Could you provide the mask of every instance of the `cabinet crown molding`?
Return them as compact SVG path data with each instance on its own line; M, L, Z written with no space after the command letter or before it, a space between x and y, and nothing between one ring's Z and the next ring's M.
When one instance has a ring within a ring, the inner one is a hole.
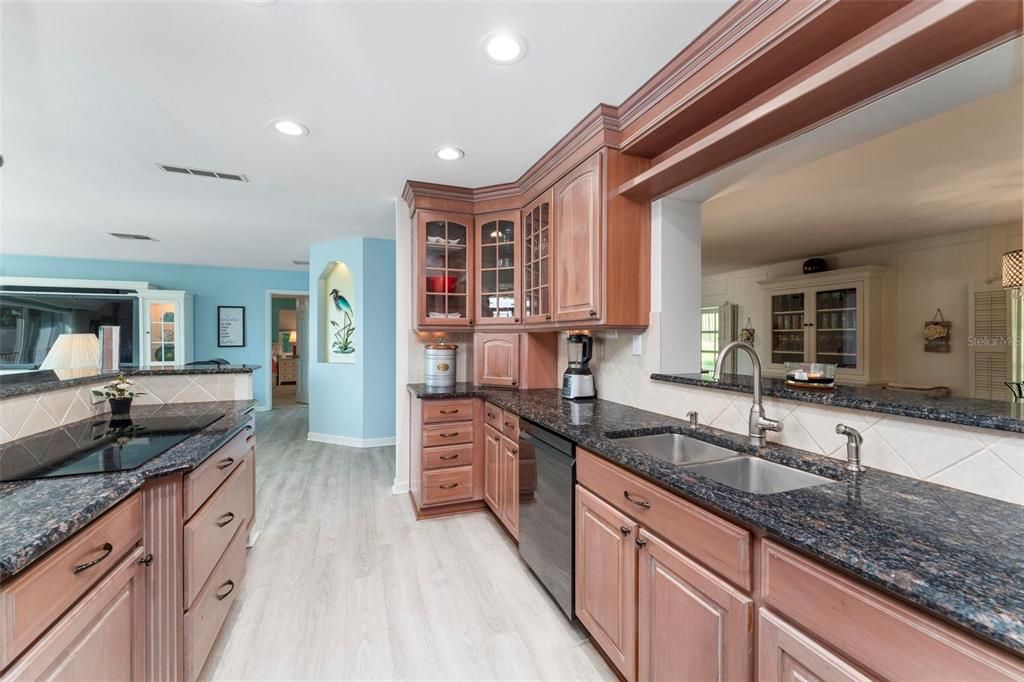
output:
M879 277L887 273L890 268L880 265L867 265L836 269L817 273L801 274L779 277L758 281L759 285L768 290L779 288L789 288L795 284L826 284L839 281L848 281L852 279L859 279Z

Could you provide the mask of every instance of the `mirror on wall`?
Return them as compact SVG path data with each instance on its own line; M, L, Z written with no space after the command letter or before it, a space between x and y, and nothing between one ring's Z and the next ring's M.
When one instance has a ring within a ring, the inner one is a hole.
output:
M673 197L701 203L702 256L701 368L711 371L718 349L730 340L750 337L768 376L784 377L788 363L818 363L834 368L837 384L880 386L911 393L1010 401L1024 378L1024 319L1019 288L1003 287L1004 255L1011 268L1022 247L1022 127L1021 43L1020 38L944 70L678 191ZM750 373L750 361L740 356L733 367L737 373Z

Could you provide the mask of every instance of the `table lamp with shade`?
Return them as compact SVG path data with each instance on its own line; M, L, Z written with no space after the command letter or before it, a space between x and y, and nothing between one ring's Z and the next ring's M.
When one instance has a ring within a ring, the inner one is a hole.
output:
M96 374L100 367L100 346L98 337L94 334L84 333L69 333L59 335L56 341L48 352L40 366L39 370L54 370L61 379Z
M1024 250L1019 249L1004 253L1002 260L1002 288L1015 289L1015 295L1020 297L1024 284Z
M288 340L292 350L292 356L297 358L297 331L293 330L289 334Z

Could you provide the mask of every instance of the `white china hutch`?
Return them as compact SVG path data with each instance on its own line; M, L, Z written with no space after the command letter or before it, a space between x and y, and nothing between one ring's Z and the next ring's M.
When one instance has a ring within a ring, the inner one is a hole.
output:
M766 375L785 376L785 363L829 363L837 365L836 378L839 383L858 384L874 383L883 380L882 351L888 268L882 266L864 266L810 274L782 277L759 282L765 294L766 319L770 322L763 361Z

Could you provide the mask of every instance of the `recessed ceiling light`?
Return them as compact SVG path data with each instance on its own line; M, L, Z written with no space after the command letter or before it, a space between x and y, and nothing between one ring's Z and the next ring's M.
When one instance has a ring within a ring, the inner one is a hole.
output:
M492 63L503 65L515 63L523 59L527 52L527 44L523 36L507 31L496 31L486 36L482 42L482 50L485 58Z
M291 120L276 120L272 122L273 127L279 132L285 135L292 136L303 136L309 134L309 129L302 124Z
M464 157L464 152L458 148L450 146L444 146L435 150L435 155L440 159L446 161L451 161L460 159Z

